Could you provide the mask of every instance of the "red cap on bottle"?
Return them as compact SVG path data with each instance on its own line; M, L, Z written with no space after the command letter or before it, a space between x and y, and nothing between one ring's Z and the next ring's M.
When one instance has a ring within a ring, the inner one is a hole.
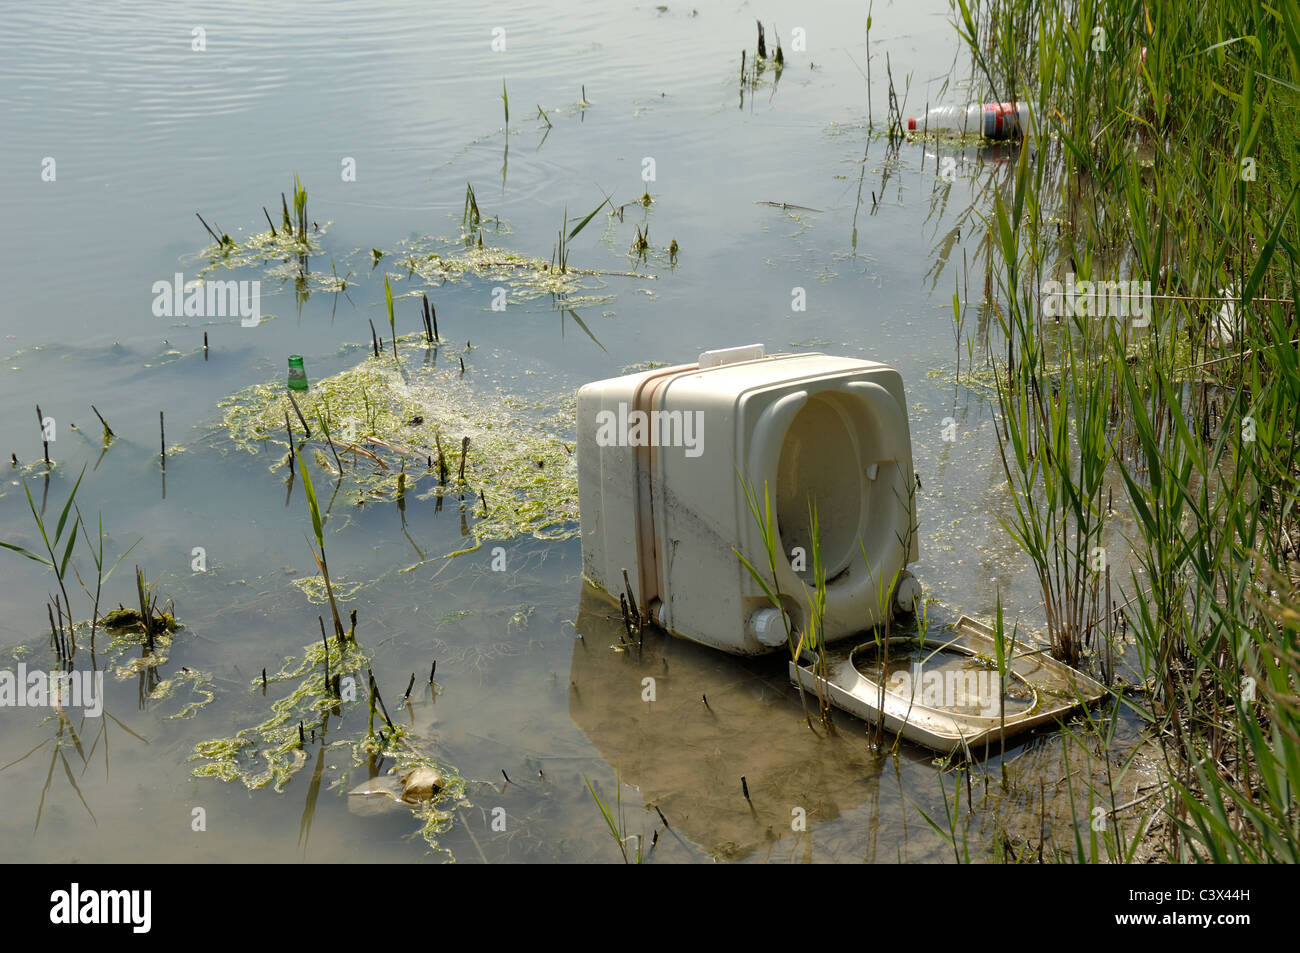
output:
M913 116L908 119L908 130L913 132L916 128L916 120Z

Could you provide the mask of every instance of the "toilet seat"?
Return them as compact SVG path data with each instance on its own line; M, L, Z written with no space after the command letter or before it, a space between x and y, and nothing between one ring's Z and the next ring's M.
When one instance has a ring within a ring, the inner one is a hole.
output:
M789 465L782 465L792 440L822 446L840 459L832 463L848 476L816 498L823 566L826 578L826 620L860 618L864 627L887 603L896 574L906 566L910 549L912 485L909 450L903 443L908 430L905 413L891 393L878 383L858 380L834 380L781 395L764 410L753 430L745 477L759 495L765 480L772 496L782 554L777 563L777 580L783 593L797 596L814 587L807 513L783 514L783 494L791 477ZM842 435L824 426L821 432L807 433L810 409L824 407L842 428ZM801 575L794 570L790 558L796 545L805 549L807 571ZM841 446L828 446L832 434L841 437ZM847 517L851 525L834 525L836 516ZM826 452L810 466L825 465ZM801 628L807 620L795 619L795 628Z

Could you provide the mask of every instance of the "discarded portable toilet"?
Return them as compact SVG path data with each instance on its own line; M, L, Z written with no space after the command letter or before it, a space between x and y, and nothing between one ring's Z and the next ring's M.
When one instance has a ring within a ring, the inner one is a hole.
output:
M817 353L765 355L762 344L702 353L697 363L661 368L587 384L577 397L579 500L584 576L615 599L625 591L624 572L639 611L671 633L736 654L757 655L786 645L785 621L736 555L740 552L771 582L762 531L745 497L751 487L761 513L766 486L776 531L776 579L793 632L806 631L814 591L811 507L816 507L822 561L827 582L823 632L828 642L870 629L896 609L910 610L920 588L905 567L917 558L911 442L901 375L884 364Z

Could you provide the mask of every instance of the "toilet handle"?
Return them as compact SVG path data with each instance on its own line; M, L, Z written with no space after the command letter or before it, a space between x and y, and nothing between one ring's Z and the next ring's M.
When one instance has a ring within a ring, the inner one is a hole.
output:
M891 462L895 464L892 486L895 493L911 494L912 464L907 419L898 401L889 390L876 383L867 381L847 381L840 385L843 390L860 398L870 405L877 418L886 456L872 461L872 465ZM872 554L876 558L868 560L869 565L883 563L887 552L899 544L898 532L906 532L905 526L898 525L903 513L911 514L910 506L907 510L892 509L894 516L893 532L874 536Z
M881 430L887 455L873 462L879 463L890 462L903 462L906 452L898 436L899 428L889 426L890 422L901 420L902 426L907 428L907 422L897 401L889 391L878 383L858 380L850 380L839 384L841 389L862 399L873 408L882 425Z
M750 448L746 477L753 486L755 493L761 489L757 482L761 479L768 479L770 492L776 492L774 484L782 445L789 426L810 395L805 389L785 394L767 406L756 421L752 432L756 438ZM771 437L774 433L778 434L778 438Z
M805 389L784 394L766 407L759 416L752 431L756 438L750 448L747 478L755 494L762 494L761 481L767 481L769 493L775 494L778 489L776 484L781 450L789 427L809 397ZM777 561L777 572L783 587L794 586L794 581L787 562ZM742 510L741 517L749 528L749 536L757 529L750 524L752 519L748 511Z

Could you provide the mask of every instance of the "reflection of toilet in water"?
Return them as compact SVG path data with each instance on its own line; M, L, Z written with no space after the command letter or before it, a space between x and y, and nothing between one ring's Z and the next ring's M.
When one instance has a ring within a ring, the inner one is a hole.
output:
M618 609L591 586L583 584L570 670L569 714L599 755L618 771L623 783L637 787L648 813L628 812L627 832L648 836L659 825L653 808L659 808L674 833L720 859L805 857L815 847L818 858L861 859L863 827L900 832L906 840L905 804L891 783L881 792L880 773L890 759L875 757L856 731L812 734L801 716L800 700L788 687L784 668L767 659L739 660L686 641L646 631L642 645L625 649L617 643L623 631ZM879 849L883 859L894 860L897 845L892 835L868 840L867 851ZM901 757L926 761L929 757L905 750ZM750 799L744 797L740 777L745 777ZM834 824L847 815L853 819L847 824Z
M829 642L880 624L895 607L909 608L918 590L905 566L917 557L910 436L901 376L884 364L818 354L764 355L761 345L702 354L697 364L661 368L586 385L578 392L578 463L584 575L612 596L622 592L625 569L638 606L669 632L736 654L761 654L786 644L785 628L772 604L741 563L733 547L768 575L762 533L747 503L743 481L754 489L761 511L765 486L777 526L777 579L787 614L796 633L807 625L810 609L807 593L814 589L810 506L816 504L821 554L827 581L824 631Z

